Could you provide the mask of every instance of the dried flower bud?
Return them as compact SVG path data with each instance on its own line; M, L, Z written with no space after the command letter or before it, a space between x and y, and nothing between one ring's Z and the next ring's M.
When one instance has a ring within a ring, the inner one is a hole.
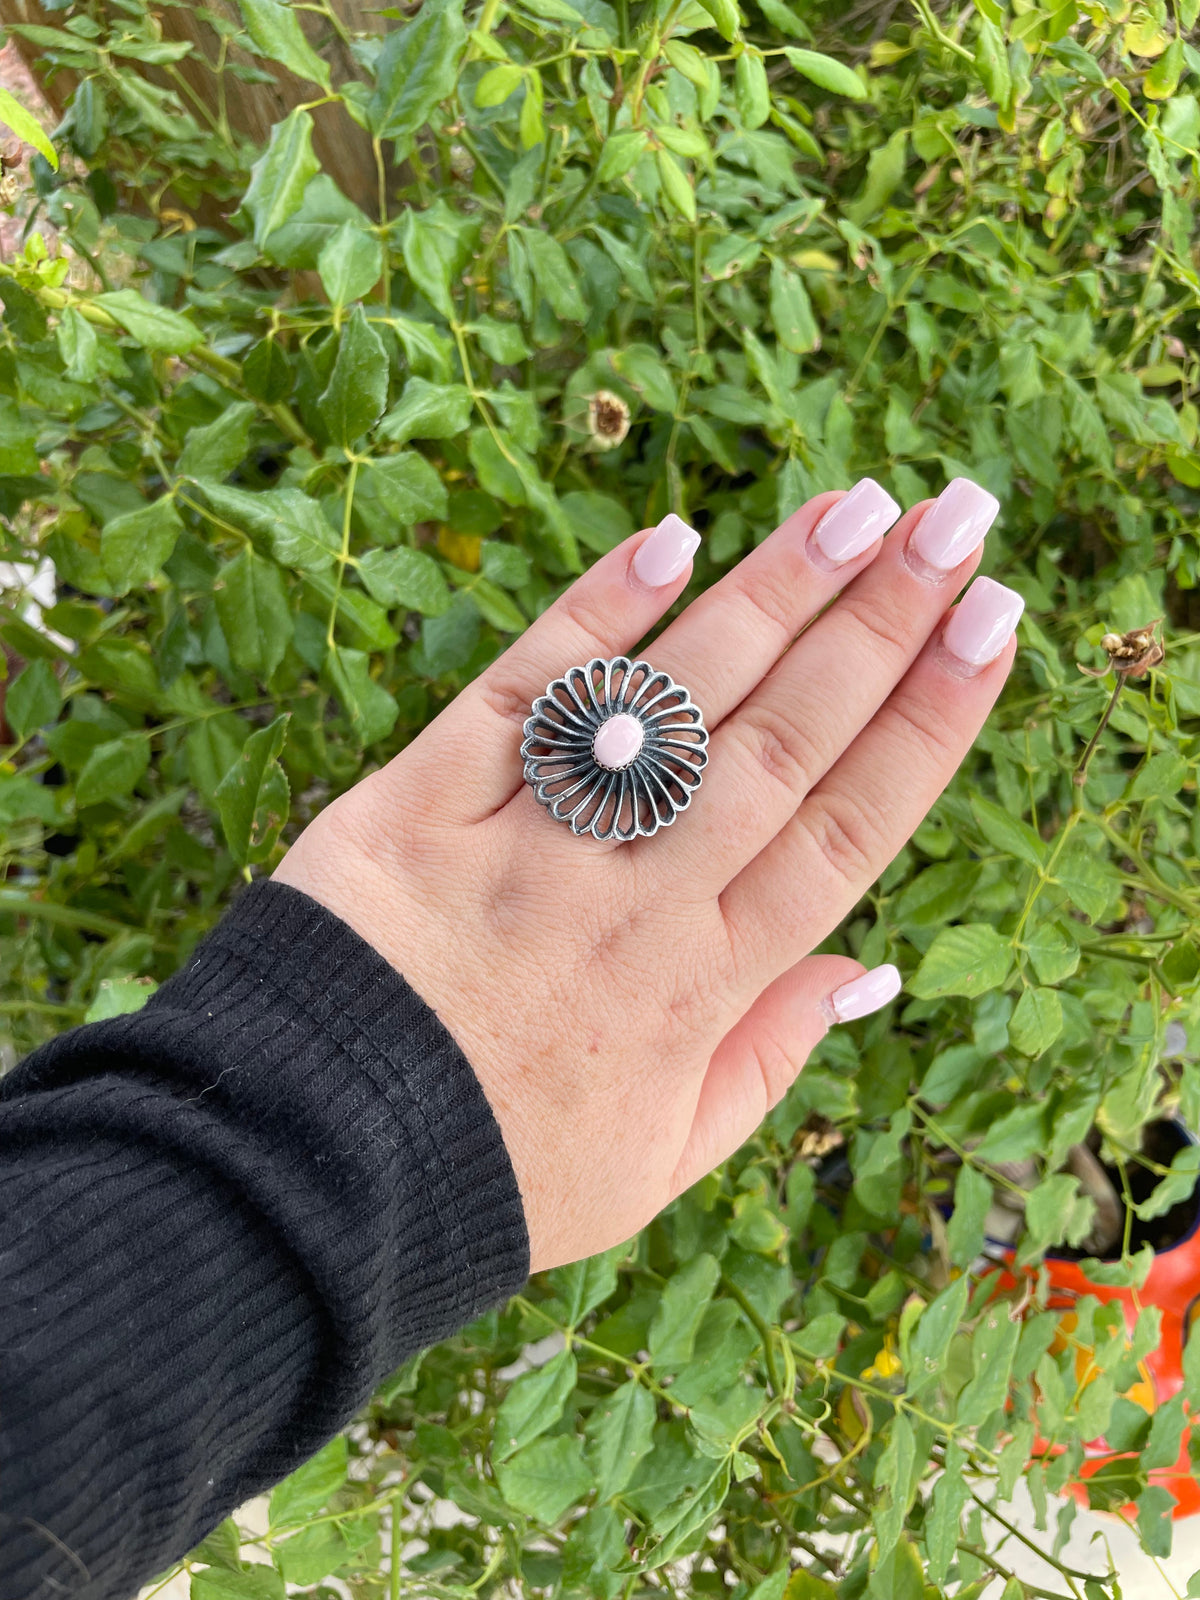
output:
M1098 669L1080 665L1079 670L1088 676L1101 677L1112 671L1122 678L1141 676L1164 660L1165 650L1156 633L1162 618L1123 634L1108 632L1100 640L1101 647L1110 658L1104 668Z
M627 436L630 425L630 408L622 398L608 390L599 390L589 398L587 424L589 432L598 447L605 450L617 447Z

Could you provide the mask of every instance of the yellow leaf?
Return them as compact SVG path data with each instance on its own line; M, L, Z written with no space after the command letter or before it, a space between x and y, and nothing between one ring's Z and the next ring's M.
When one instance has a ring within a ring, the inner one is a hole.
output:
M447 527L439 529L437 540L437 547L440 554L454 565L466 571L473 572L478 571L480 563L480 548L483 540L477 536L459 533Z
M1144 16L1127 24L1123 31L1123 47L1131 54L1146 58L1153 58L1161 55L1167 47L1168 41L1166 34L1153 18Z
M810 249L796 252L789 258L792 264L800 269L833 272L840 271L840 264L837 259L826 252L818 249Z

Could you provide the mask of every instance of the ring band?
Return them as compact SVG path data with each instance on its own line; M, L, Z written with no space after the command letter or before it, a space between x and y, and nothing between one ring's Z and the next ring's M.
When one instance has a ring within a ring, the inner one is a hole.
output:
M669 825L690 803L708 759L708 735L700 709L692 702L688 690L644 661L619 657L608 660L596 658L553 681L533 704L523 729L524 779L555 820L568 824L576 835L590 833L598 840L626 841Z

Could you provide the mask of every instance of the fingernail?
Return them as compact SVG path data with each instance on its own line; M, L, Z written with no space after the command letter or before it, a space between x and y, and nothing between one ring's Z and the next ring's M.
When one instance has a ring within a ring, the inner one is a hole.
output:
M903 985L898 968L891 964L883 964L870 970L835 990L821 1005L828 1021L832 1023L851 1021L873 1013L895 998Z
M1013 590L986 577L979 577L968 589L948 620L942 636L943 645L958 661L969 667L981 668L996 659L1013 633L1024 608L1024 599Z
M922 562L939 574L954 569L979 545L998 514L999 503L995 496L967 478L956 478L946 488L918 524L909 542L909 549Z
M855 484L844 497L823 516L811 535L812 542L827 560L836 565L845 563L869 548L900 516L900 507L880 485L870 478L864 478Z
M676 514L670 512L660 522L651 534L638 549L633 559L633 570L640 581L651 587L661 587L671 582L684 571L700 543L700 536Z

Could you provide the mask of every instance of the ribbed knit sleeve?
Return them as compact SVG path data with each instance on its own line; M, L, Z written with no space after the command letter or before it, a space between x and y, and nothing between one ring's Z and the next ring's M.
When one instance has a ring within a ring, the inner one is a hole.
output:
M253 884L180 972L139 1013L75 1029L39 1049L0 1082L0 1600L126 1600L244 1500L287 1474L340 1429L401 1360L507 1298L528 1275L528 1241L517 1183L494 1116L469 1064L436 1015L384 959L341 921L290 886Z

